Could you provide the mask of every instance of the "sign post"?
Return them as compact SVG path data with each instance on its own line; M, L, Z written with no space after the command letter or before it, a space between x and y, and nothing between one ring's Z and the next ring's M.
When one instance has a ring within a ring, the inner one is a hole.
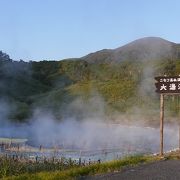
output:
M160 94L160 156L163 156L163 146L164 142L163 144L164 140L163 135L164 135L163 131L164 127L164 95L162 94Z
M179 125L179 146L178 150L180 151L180 122Z
M173 76L169 77L165 76L158 76L160 77L155 77L155 79L157 82L155 84L156 88L156 92L160 94L160 156L164 156L163 155L164 135L163 128L164 130L164 95L169 95L180 94L180 76ZM180 122L179 124L179 151L180 149Z

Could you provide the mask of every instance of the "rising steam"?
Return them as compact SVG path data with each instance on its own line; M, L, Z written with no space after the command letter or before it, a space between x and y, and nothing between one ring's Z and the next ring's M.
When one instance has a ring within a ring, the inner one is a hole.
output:
M51 112L44 111L43 109L37 109L34 111L34 115L29 124L16 124L8 123L4 124L2 123L7 122L6 118L8 111L11 107L6 103L1 101L0 107L1 115L2 113L1 119L0 136L7 137L17 137L28 138L29 144L37 147L41 145L45 147L57 147L67 149L97 150L100 149L131 149L135 151L138 149L143 152L145 151L152 152L157 152L159 147L159 130L154 128L147 128L135 126L128 126L120 124L115 124L109 123L105 120L104 109L104 103L102 99L97 97L91 99L89 103L85 106L83 101L80 99L73 101L69 106L73 113L69 114L69 118L66 113L66 118L60 122L55 118ZM177 128L173 127L166 127L165 134L165 145L166 150L171 149L177 147L178 137L178 133ZM75 113L84 113L81 120L78 120ZM94 110L98 107L98 111ZM85 117L86 113L88 115Z

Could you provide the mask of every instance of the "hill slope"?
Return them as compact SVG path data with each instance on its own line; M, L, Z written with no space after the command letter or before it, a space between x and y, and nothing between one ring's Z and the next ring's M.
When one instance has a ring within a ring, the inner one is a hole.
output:
M34 110L38 108L53 112L57 119L63 119L67 117L73 117L80 119L95 117L100 116L104 118L112 119L116 116L123 115L132 115L133 120L142 116L142 115L151 117L151 121L153 121L152 116L154 114L158 115L158 110L159 104L158 96L155 92L154 81L154 76L163 74L172 75L180 74L180 45L158 38L151 37L137 40L119 48L112 50L104 50L93 53L78 59L69 59L61 61L53 61L27 62L20 61L20 62L13 61L7 54L0 52L0 113L6 115L2 116L15 121L25 121L32 117ZM176 101L169 97L167 109L170 109L171 115L177 115ZM4 113L3 106L4 102L10 106L9 111Z
M103 50L93 53L90 54L82 58L84 59L90 63L100 63L104 62L115 63L127 60L138 61L145 61L165 59L175 59L179 58L180 46L180 45L170 42L161 38L153 37L146 37L148 38L144 38L136 40L126 45L113 50Z

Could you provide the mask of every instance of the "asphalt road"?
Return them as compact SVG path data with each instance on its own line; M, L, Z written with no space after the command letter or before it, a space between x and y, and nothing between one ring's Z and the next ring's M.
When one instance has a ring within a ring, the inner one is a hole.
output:
M120 172L102 175L90 177L85 177L80 179L85 180L180 180L180 160L162 160L164 161L153 162L155 163L146 164L135 167L125 169Z

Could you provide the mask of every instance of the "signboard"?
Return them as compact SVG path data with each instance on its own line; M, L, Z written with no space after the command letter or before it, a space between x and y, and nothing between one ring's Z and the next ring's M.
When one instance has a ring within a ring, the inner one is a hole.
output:
M160 77L155 77L155 79L157 82L155 84L156 88L156 92L159 93L165 93L163 94L167 93L169 94L170 93L179 93L180 95L180 76L173 76L169 77L165 76L158 76Z
M164 138L164 105L164 94L168 94L171 95L176 94L180 94L180 76L169 76L171 77L163 76L158 76L160 77L155 77L155 79L157 82L155 84L156 88L156 92L159 93L160 93L160 156L163 156ZM180 149L180 126L179 128L179 151Z

